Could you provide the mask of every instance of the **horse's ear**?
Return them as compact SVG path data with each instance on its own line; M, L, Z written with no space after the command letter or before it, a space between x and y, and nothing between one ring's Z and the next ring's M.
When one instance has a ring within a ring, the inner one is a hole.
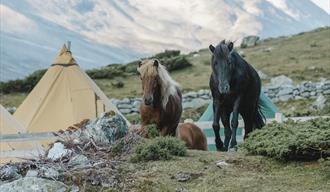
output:
M209 50L213 53L214 53L215 48L211 43L209 46Z
M141 59L139 62L138 60L138 67L141 67L142 63Z
M159 65L159 61L156 59L155 58L153 65L156 67L160 66Z
M228 45L229 52L230 51L232 51L234 46L233 42L230 42Z

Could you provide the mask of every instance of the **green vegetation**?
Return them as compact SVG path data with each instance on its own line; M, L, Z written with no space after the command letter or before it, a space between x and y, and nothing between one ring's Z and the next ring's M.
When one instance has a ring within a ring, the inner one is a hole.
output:
M268 39L260 42L257 46L243 49L237 48L238 52L243 51L246 60L258 70L262 71L266 74L271 77L283 74L288 76L293 79L295 83L305 80L318 81L321 76L326 78L330 76L330 66L329 62L330 58L330 28L325 28L289 37L284 37ZM171 75L175 80L181 84L181 90L186 91L204 89L208 89L209 76L211 72L209 64L211 55L208 49L203 49L199 51L183 56L193 66L177 70L172 71ZM123 78L124 88L117 88L112 85L113 79L103 78L94 80L109 98L137 97L142 95L141 81L135 73L137 62L135 61L125 65L114 65L120 68L125 68ZM291 101L283 103L279 102L279 109L290 115L297 116L296 111L302 114L315 114L315 112L309 110L304 113L303 108L308 109L310 105L314 100L310 99L311 100ZM18 106L23 100L25 94L20 94L14 93L6 94L1 88L1 104L7 107ZM155 55L155 57L174 58L180 56L177 51L166 51L160 55ZM293 110L289 103L293 102L296 109ZM329 112L324 111L320 114L329 114ZM92 76L91 72L87 73ZM302 109L298 111L298 107ZM97 71L103 71L99 69Z
M135 156L132 157L132 161L135 162L145 161L158 160L168 160L173 158L173 156L185 156L187 152L186 149L185 144L180 140L174 137L156 137L156 138L146 141L138 145L135 151Z
M158 132L156 124L152 124L145 126L145 130L147 131L149 139L150 138L154 138L159 136L159 130Z
M209 152L189 150L186 157L179 157L166 161L153 161L125 164L121 165L126 190L135 191L190 191L194 192L205 191L306 191L326 191L330 188L329 177L329 169L324 166L322 162L281 162L262 156L246 155L240 152L232 153ZM177 181L176 176L180 173L186 173L191 175L191 179L185 182L181 182ZM216 165L216 161L225 161L230 165L219 167ZM128 181L134 180L133 183Z
M275 158L281 160L312 160L322 158L330 157L330 118L320 118L318 119L311 120L304 122L297 122L289 121L285 123L272 123L267 125L262 129L252 132L242 146L251 154L263 155Z

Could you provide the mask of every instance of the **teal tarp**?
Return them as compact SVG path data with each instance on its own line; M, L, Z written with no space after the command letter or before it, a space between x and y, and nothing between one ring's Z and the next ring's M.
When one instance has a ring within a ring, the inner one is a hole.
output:
M273 104L271 100L262 92L261 92L259 100L262 113L263 113L266 118L273 118L275 117L275 113L279 112L278 111L277 107ZM213 112L212 101L208 106L206 110L203 114L198 121L200 122L205 121L213 121Z

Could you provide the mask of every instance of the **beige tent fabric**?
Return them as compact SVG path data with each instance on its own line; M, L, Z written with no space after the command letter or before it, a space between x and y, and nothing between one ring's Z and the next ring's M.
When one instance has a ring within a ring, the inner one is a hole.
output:
M9 160L15 159L15 157L31 157L31 150L35 151L41 150L41 146L39 142L27 141L19 141L21 140L15 141L6 142L2 140L0 142L0 163ZM0 137L4 137L8 135L13 135L23 133L27 132L26 131L24 127L1 105L0 106ZM34 153L35 155L39 153Z
M100 89L76 63L69 50L64 45L59 54L55 59L53 64L19 107L13 116L24 125L29 133L36 132L49 132L63 130L74 124L86 119L91 119L97 117L103 112L111 110L121 114ZM128 124L130 123L126 120Z

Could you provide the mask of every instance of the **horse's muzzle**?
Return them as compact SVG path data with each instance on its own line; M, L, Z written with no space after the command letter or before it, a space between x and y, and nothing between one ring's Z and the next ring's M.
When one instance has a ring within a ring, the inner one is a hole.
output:
M225 84L221 85L221 83L218 88L220 93L223 94L225 94L229 93L230 89L230 88L229 84Z
M152 104L153 100L153 98L151 97L145 97L144 100L144 104L149 106L150 105Z

